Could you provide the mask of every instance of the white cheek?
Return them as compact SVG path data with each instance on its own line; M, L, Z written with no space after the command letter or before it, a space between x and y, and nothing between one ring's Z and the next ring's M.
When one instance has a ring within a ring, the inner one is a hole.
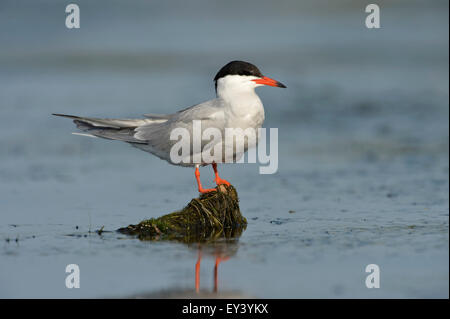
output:
M249 93L254 95L254 89L260 85L251 80L257 79L258 77L250 76L229 75L225 77L218 80L217 85L217 92L218 96L224 98L228 99L233 98L244 93L245 94Z

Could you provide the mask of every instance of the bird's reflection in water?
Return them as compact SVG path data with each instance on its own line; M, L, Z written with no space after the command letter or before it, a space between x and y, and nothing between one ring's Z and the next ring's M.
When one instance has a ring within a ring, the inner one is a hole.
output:
M246 228L246 225L235 225L234 227L220 230L214 230L206 232L192 232L185 236L181 237L174 237L166 238L138 236L139 239L145 241L152 241L167 240L180 242L186 245L190 248L198 250L198 257L195 266L195 293L200 297L214 297L205 291L200 292L200 266L203 257L211 256L215 258L214 275L214 281L213 294L217 296L219 283L218 274L219 264L233 257L237 252L239 247L238 242L241 235ZM147 294L136 296L138 298L191 298L193 297L189 291L180 290L176 290L170 291L164 291L154 294ZM238 298L245 297L233 292L221 293L220 297L229 298L229 297Z
M198 294L200 290L200 269L201 261L203 256L211 256L215 258L214 275L214 286L213 290L216 294L218 290L218 272L219 264L229 259L236 254L238 247L238 240L245 228L241 227L242 228L228 229L215 234L214 234L213 238L205 242L200 242L196 244L198 248L198 258L195 267L195 289Z

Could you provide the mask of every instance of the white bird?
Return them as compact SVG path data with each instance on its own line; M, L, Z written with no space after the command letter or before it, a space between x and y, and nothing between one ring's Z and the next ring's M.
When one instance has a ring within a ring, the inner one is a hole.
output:
M219 177L217 169L217 162L228 162L224 156L221 161L209 163L203 161L195 162L196 155L191 147L189 155L189 160L175 163L171 159L170 152L172 147L178 141L169 139L171 132L177 128L185 128L192 136L194 120L201 120L201 131L211 128L219 129L223 133L228 128L240 128L244 130L248 128L258 129L262 126L264 119L264 110L262 102L255 92L255 88L263 85L286 88L283 84L270 78L263 76L257 67L250 63L242 61L232 61L220 69L214 78L217 98L179 111L173 114L162 115L146 114L140 119L107 119L83 117L61 114L53 114L53 115L71 118L80 130L86 132L79 134L109 139L123 141L152 154L175 165L195 167L195 175L199 193L205 193L216 189L203 189L200 179L199 167L211 164L215 173L215 181L217 185L222 184L230 185L227 181ZM226 148L224 134L222 134L222 138L211 145L208 141L201 140L200 152L210 152L214 144L220 143L220 148ZM236 154L233 145L233 160L240 158L243 154ZM251 146L246 144L244 152Z

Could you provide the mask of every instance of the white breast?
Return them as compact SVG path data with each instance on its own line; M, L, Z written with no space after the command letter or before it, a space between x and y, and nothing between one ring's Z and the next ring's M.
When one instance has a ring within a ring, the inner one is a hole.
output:
M261 101L255 91L256 85L252 80L257 78L253 76L229 75L218 80L217 85L217 96L224 101L224 111L227 123L227 127L234 128L240 128L244 129L249 128L258 128L262 126L264 119L264 109Z

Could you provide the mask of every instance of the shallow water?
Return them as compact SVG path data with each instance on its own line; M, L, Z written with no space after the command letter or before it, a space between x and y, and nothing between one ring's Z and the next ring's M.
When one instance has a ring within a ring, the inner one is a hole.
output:
M0 297L194 297L194 272L199 246L168 242L143 242L112 232L96 233L102 226L108 231L177 210L196 195L192 170L171 165L125 144L70 135L75 129L70 121L49 116L53 112L105 117L132 117L147 113L166 113L214 97L212 77L220 65L237 58L254 62L267 74L286 84L289 89L258 88L266 110L266 126L279 128L279 169L275 175L258 175L258 165L222 165L220 174L238 189L242 212L250 224L237 242L220 251L231 258L219 265L218 294L213 294L213 271L216 249L202 246L201 296L289 298L379 297L448 297L449 249L448 8L446 1L380 3L382 10L382 29L368 31L364 26L364 8L349 1L340 6L325 1L300 3L287 1L216 4L201 1L176 11L162 2L136 2L135 7L122 7L119 2L77 2L82 10L82 28L73 32L63 28L63 8L52 0L36 4L3 1L0 12L0 116ZM366 289L365 266L375 263L381 268L381 289ZM66 264L79 264L81 275L81 289L65 288ZM202 168L202 182L212 186L213 170ZM43 18L30 27L30 19L37 11Z

